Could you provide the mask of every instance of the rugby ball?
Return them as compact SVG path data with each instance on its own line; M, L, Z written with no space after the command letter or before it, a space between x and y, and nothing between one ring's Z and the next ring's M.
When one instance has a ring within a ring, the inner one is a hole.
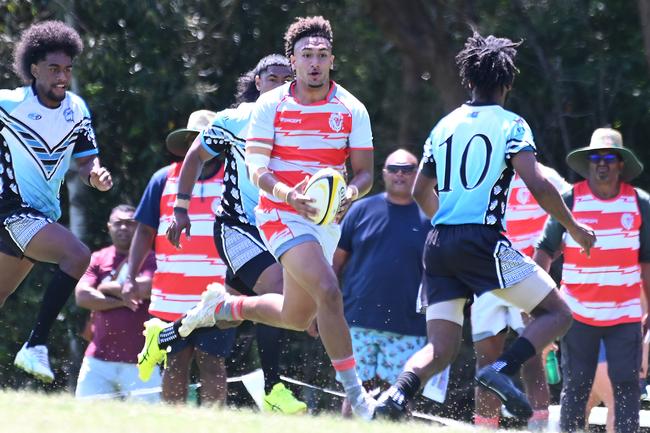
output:
M309 218L318 225L326 225L333 222L337 214L341 202L345 196L347 186L343 176L337 171L331 168L326 168L318 171L310 178L303 193L315 201L310 205L318 210L317 216Z

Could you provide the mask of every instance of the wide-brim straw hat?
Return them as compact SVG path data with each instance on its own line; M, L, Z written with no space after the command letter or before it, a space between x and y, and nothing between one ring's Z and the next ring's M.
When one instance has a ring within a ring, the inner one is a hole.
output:
M190 114L186 128L182 128L172 131L166 138L166 147L171 153L177 156L184 157L199 132L210 126L217 115L215 112L208 110L197 110Z
M620 155L624 163L620 177L622 181L629 182L643 172L644 166L630 149L623 147L623 141L621 133L616 130L608 128L599 128L593 132L589 146L577 149L569 153L566 158L566 162L570 167L584 178L588 178L589 174L589 164L588 155L601 150L611 150Z

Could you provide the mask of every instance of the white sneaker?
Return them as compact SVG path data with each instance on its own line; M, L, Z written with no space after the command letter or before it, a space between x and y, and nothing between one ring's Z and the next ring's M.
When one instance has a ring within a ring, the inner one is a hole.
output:
M363 389L361 393L354 399L350 399L351 408L354 415L362 420L369 421L373 419L376 406L377 406L377 401L372 397Z
M31 347L27 347L27 343L25 343L17 354L14 361L14 365L44 382L51 383L54 379L54 374L51 369L50 366L47 347L44 345L38 345Z
M216 320L233 320L227 300L230 296L225 290L224 285L217 283L211 283L201 295L201 299L199 303L191 309L187 311L181 321L181 325L178 330L181 337L185 338L196 328L215 326Z

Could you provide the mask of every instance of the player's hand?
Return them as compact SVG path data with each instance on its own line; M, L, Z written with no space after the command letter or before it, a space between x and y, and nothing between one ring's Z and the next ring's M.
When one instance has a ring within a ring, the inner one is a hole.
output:
M291 189L287 195L287 203L293 207L298 213L300 215L306 218L314 217L318 214L318 210L309 204L314 202L314 199L304 194L304 190L309 179L309 177L305 177L304 179Z
M130 278L127 278L122 285L121 293L124 306L135 312L140 304L141 300L139 296L138 283Z
M105 167L101 167L97 168L94 167L90 172L89 182L90 186L95 188L100 191L106 191L112 188L113 184L112 177L109 171Z
M596 241L596 236L594 230L590 227L584 224L577 222L575 226L568 230L571 236L581 247L581 252L585 254L589 257L591 248L593 247Z
M340 201L339 208L335 220L336 223L340 223L344 216L346 214L354 200L357 198L354 190L348 186L346 189L344 198Z
M166 236L170 243L178 249L182 248L181 247L180 242L180 237L184 229L188 240L190 239L190 234L191 224L189 216L187 212L175 210L169 226L166 233Z

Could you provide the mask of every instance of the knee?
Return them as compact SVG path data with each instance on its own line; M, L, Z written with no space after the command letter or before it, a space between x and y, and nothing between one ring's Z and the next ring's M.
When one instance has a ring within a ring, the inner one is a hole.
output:
M316 301L319 306L323 305L332 308L342 308L343 303L342 300L342 295L338 283L335 279L328 279L330 278L320 281L318 289L318 295Z
M84 274L90 263L91 253L90 249L84 244L78 241L77 244L69 248L65 257L60 264L61 269L67 273L71 274L73 276L79 277Z
M306 331L310 326L315 316L313 315L300 314L302 315L283 316L283 322L284 326L292 330L297 331Z
M558 318L559 325L562 331L560 335L564 335L568 331L572 324L573 320L572 312L569 306L564 302L562 302L556 313Z

